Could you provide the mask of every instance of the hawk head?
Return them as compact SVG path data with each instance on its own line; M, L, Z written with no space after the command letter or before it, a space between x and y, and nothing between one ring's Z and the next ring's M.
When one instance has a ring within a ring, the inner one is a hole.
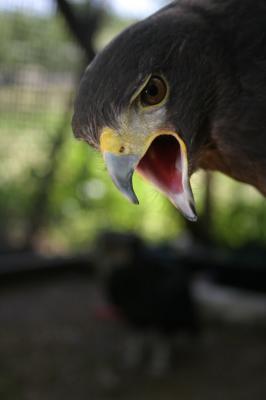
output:
M173 204L191 221L197 220L192 191L190 185L190 176L197 168L203 149L208 145L211 116L215 109L219 68L219 58L215 53L215 47L212 42L210 31L200 16L192 11L186 11L174 3L150 17L128 28L117 37L96 57L86 70L81 82L75 104L75 111L73 119L73 128L75 136L84 140L101 152L112 180L121 192L134 203L138 202L132 186L132 176L135 170L151 182L170 199Z

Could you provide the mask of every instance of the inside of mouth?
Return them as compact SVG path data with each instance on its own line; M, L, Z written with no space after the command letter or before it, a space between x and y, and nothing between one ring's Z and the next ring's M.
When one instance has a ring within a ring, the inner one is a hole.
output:
M182 175L182 168L181 149L178 140L172 135L160 135L154 139L150 146L143 157L140 161L137 167L137 171L155 185L163 192L168 193L177 194L183 192Z

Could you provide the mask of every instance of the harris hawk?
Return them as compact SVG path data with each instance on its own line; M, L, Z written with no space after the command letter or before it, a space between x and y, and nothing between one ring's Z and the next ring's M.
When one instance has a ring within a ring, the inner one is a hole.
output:
M84 140L97 149L101 151L111 178L120 191L134 203L139 203L132 184L132 177L135 170L150 181L171 200L174 205L190 220L197 220L189 177L199 168L217 170L243 182L251 184L266 196L266 0L181 0L173 2L148 18L129 27L116 37L93 61L86 70L81 82L76 100L72 125L75 136Z

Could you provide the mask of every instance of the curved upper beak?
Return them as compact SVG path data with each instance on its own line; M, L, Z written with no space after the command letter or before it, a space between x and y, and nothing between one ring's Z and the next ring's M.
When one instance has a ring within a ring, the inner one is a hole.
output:
M131 202L135 204L140 204L133 188L133 184L132 180L134 171L139 161L139 157L132 155L116 155L106 151L103 155L106 166L109 173L113 181L116 186Z
M175 188L167 190L161 188L170 200L181 212L189 221L197 221L197 216L194 205L193 194L190 185L188 174L188 165L186 148L184 143L178 135L167 131L159 131L150 136L146 143L131 143L131 147L128 147L125 155L125 144L122 142L123 138L107 127L103 132L101 138L101 149L107 169L115 185L122 193L126 197L134 204L140 204L134 190L132 180L134 172L137 169L139 173L155 184L160 189L155 176L148 176L143 172L139 166L142 158L154 139L158 136L163 134L175 136L180 146L180 158L176 166L180 179L181 188L177 189Z

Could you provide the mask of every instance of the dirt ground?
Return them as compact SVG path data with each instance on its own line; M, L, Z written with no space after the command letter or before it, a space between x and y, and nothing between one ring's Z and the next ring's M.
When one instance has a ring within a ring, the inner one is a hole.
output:
M118 322L99 321L95 317L95 308L99 301L99 294L95 284L86 278L55 280L16 286L6 289L1 288L0 297L0 400L106 400L110 399L125 400L175 400L266 400L266 323L244 320L211 321L203 317L202 333L198 339L184 341L178 348L176 354L175 367L163 375L155 377L144 371L128 371L114 367L113 359L126 331Z

